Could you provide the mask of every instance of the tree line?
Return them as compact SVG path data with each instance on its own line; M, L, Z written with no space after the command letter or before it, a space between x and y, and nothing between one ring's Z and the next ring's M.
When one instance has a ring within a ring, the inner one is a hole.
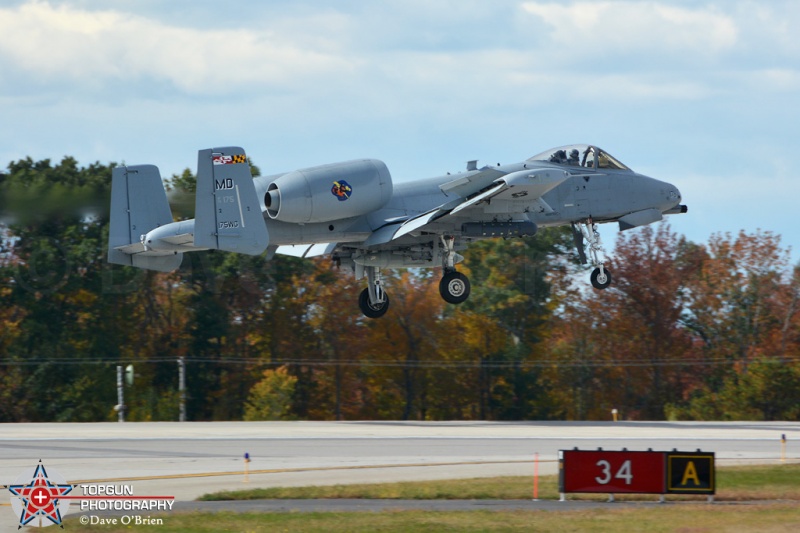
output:
M609 262L615 283L604 292L587 288L587 271L576 262L570 229L546 228L535 237L484 241L471 245L460 268L471 277L471 299L457 307L443 303L438 293L439 270L398 270L385 277L393 301L388 315L375 321L362 317L356 302L363 283L327 260L303 260L279 255L271 259L216 252L188 253L180 270L165 275L106 263L111 164L83 167L67 156L58 163L26 159L10 163L0 181L0 421L98 421L115 419L117 364L134 364L136 379L125 391L128 420L176 420L178 416L178 357L186 360L187 410L189 420L293 419L514 420L541 419L608 420L614 408L631 420L800 420L800 270L775 234L760 231L713 235L708 243L692 243L663 223L618 234ZM191 216L194 177L189 170L168 180L176 216Z

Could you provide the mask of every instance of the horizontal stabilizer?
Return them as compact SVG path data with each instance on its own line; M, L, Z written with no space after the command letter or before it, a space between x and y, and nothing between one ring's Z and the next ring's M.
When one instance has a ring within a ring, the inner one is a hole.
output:
M198 154L198 162L194 240L194 247L216 249L252 255L262 254L269 244L269 236L244 150L238 146L200 150Z
M167 255L149 255L139 254L130 256L132 261L130 265L139 268L164 272L171 272L175 270L180 266L183 257L183 253L174 253Z

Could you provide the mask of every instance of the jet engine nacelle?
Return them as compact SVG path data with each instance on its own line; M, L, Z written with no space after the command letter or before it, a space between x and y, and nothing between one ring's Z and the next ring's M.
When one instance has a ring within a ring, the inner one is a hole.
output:
M294 171L283 175L268 185L264 200L267 214L271 219L292 223L310 223L325 222L363 215L381 208L391 199L393 188L390 173L382 161L369 159L330 164Z

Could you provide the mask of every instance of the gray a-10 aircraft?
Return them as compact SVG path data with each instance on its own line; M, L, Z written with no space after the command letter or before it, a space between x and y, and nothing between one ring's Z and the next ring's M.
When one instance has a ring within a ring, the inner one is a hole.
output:
M167 272L179 267L184 252L215 249L252 255L282 253L304 257L328 255L338 264L351 267L359 280L366 274L369 283L360 295L359 306L366 317L377 318L386 313L390 301L382 286L381 268L444 267L439 291L446 302L457 304L466 300L470 291L469 279L455 267L464 258L458 253L474 240L497 237L533 236L539 227L571 225L581 263L587 264L584 242L588 243L593 270L590 281L597 290L610 286L611 276L600 259L598 223L618 222L620 231L662 220L662 214L686 213L679 190L671 184L635 173L602 149L587 144L556 148L515 164L478 167L476 161L469 161L465 172L393 185L387 166L379 160L367 159L324 165L271 176L252 178L244 150L238 146L199 150L195 219L174 222L158 168L152 165L121 166L113 169L108 262Z

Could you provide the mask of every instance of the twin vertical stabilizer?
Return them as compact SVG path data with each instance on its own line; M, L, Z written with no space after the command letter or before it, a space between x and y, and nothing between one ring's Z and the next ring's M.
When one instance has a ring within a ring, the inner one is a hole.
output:
M258 256L267 248L269 237L244 150L236 147L199 150L195 220L174 222L158 168L152 165L118 167L112 170L112 191L108 262L161 271L172 271L180 266L183 252L216 249Z

